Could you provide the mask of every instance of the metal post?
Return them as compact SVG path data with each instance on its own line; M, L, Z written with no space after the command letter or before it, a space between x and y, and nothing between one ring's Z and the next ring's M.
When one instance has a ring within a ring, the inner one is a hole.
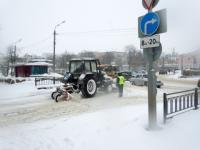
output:
M16 62L16 56L17 58L16 54L17 48L16 43L14 47L14 52L13 65L14 65L13 68L13 76L16 76L15 68Z
M153 60L153 50L151 47L149 50L148 48L149 54L149 60L148 58L149 62L148 75L148 115L149 125L149 129L152 129L156 128L157 124L157 119L156 98L156 92L157 88L156 90L155 71L153 65L154 65Z
M164 99L163 104L163 113L164 125L166 122L168 109L168 107L167 103L168 105L167 100L167 95L165 92L163 95L163 101Z
M198 110L198 88L195 88L194 102L195 111L197 108Z
M56 43L56 28L62 24L66 22L64 21L62 21L62 22L56 25L54 29L54 34L53 32L54 36L53 47L53 72L55 73L55 68L56 60L54 59L56 59L55 55ZM55 84L55 74L54 76L53 84Z
M55 74L55 53L56 39L56 30L54 30L54 38L53 51L53 73ZM53 80L53 84L55 84L55 76L54 76Z
M183 55L181 55L181 75L183 75Z
M37 86L37 81L35 77L35 86Z

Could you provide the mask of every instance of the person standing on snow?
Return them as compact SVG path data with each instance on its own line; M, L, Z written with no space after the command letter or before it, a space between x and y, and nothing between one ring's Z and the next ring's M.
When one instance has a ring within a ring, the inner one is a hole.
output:
M124 76L120 73L118 73L117 82L117 84L119 92L119 97L122 97L123 95L123 89L125 81L125 80Z

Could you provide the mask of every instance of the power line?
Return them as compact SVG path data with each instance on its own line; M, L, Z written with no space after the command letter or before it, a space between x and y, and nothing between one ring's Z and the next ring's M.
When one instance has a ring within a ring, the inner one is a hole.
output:
M21 47L23 49L31 47L34 47L44 43L45 42L51 38L52 38L52 35L49 35L49 36L36 42L30 44L25 46Z
M100 33L100 34L104 33L108 33L123 34L132 34L129 32L136 32L134 31L138 29L134 28L119 28L117 29L112 29L96 30L89 31L73 32L67 32L59 33L57 34L67 36L74 35L78 35L83 34L83 35L95 33ZM52 34L50 35L45 38L35 42L28 45L22 46L21 48L23 49L37 46L41 44L42 44L48 40L52 38Z
M88 31L76 32L70 32L58 33L61 35L72 35L85 34L100 33L114 33L115 32L116 33L125 32L123 33L128 32L134 32L138 29L134 28L120 28L116 29L111 29L97 30Z

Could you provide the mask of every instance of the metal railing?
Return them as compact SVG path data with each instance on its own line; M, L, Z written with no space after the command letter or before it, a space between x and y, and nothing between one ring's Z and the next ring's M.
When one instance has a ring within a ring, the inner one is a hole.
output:
M48 85L54 84L54 80L55 82L55 84L59 84L62 83L62 78L47 77L37 77L39 78L35 78L35 86L39 86Z
M198 109L199 102L200 98L198 98L200 95L200 90L198 88L194 88L196 89L182 91L180 92L170 93L168 94L164 93L163 96L163 101L164 99L163 106L163 113L164 123L166 123L166 120L173 117L173 116L177 115L186 111L188 111L192 109Z

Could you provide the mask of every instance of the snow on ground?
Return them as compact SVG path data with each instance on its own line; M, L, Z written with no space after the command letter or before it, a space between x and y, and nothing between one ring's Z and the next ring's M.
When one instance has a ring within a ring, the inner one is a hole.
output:
M41 101L40 99L43 97L48 95L48 99L51 91L52 92L55 89L42 90L38 90L36 86L35 88L34 82L32 79L31 81L21 82L23 83L9 84L0 84L0 106L4 104L12 104L14 105L20 103L18 104L31 103L32 101L36 102L37 101Z
M170 72L166 75L160 75L158 76L170 79L178 80L187 81L187 80L190 81L198 81L200 78L200 76L193 76L183 77L181 73L181 70L176 70L174 74L174 72Z
M193 110L184 114L179 115L168 121L167 125L162 125L162 96L163 92L176 90L166 83L161 89L157 89L158 113L158 123L159 129L155 131L151 131L147 130L147 87L143 86L144 87L133 86L127 82L124 89L124 97L119 99L117 93L106 94L102 92L98 92L97 96L91 99L83 99L78 95L73 95L73 99L69 102L64 101L57 103L51 100L50 95L54 89L37 90L33 81L26 81L26 82L10 85L4 84L0 84L0 139L0 150L5 150L9 149L16 150L35 150L39 149L44 150L53 150L57 149L62 150L121 150L156 150L154 149L171 150L199 150L198 138L200 140L200 129L199 131L200 122L198 119L200 114L199 110ZM173 86L177 87L180 85L175 82ZM188 84L183 87L187 88ZM193 83L188 86L193 86Z
M31 75L32 77L36 76L36 77L40 76L38 77L51 77L62 78L63 76L63 75L56 73L49 73L47 74L46 72L45 74L39 75Z
M155 131L147 131L147 110L146 105L137 105L135 106L128 106L116 109L111 109L90 113L86 113L78 116L70 117L65 117L58 119L53 119L31 123L21 124L0 128L0 149L25 150L25 149L34 150L38 149L47 150L53 150L57 149L62 150L120 150L128 150L159 150L199 150L199 146L200 130L199 131L200 122L198 119L200 114L199 110L186 113L174 118L165 126L161 124L161 115L162 117L161 105L159 105L159 129Z

